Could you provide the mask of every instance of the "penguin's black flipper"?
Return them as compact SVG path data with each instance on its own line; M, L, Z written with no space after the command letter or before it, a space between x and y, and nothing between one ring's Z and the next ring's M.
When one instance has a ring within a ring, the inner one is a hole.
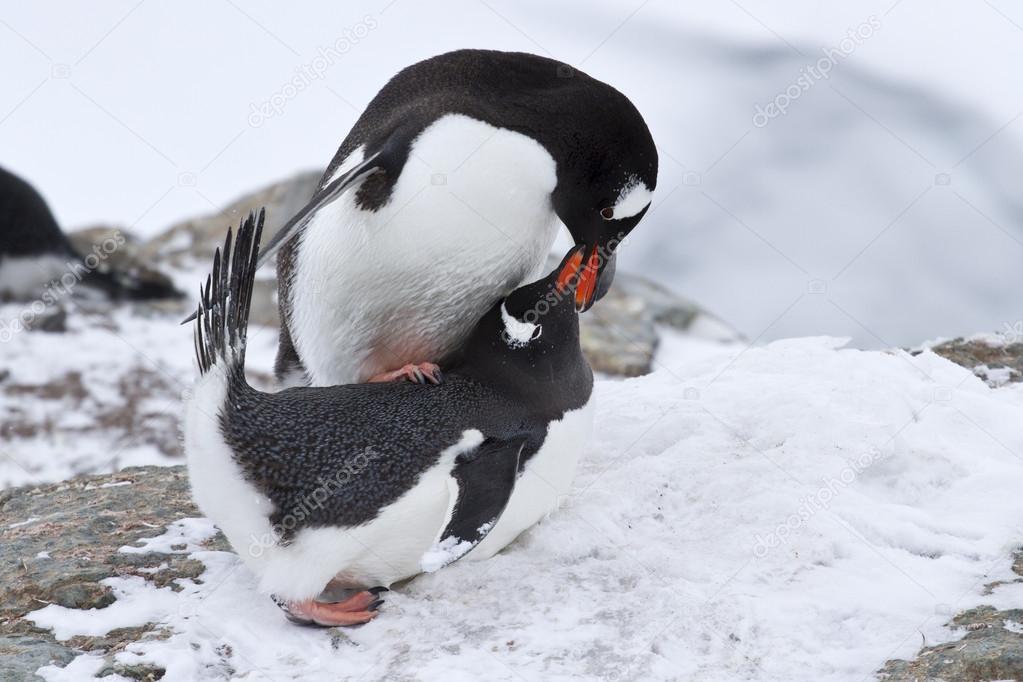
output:
M517 479L520 458L525 442L524 437L508 440L489 439L474 450L458 457L451 473L451 477L456 487L447 517L447 524L434 544L419 561L423 572L433 572L461 558L482 541L496 524L511 497Z
M317 192L309 202L271 238L260 252L257 267L262 266L288 239L299 231L311 218L317 211L333 201L344 192L360 183L363 179L383 168L377 162L381 152L377 152L371 155L353 168L341 175Z

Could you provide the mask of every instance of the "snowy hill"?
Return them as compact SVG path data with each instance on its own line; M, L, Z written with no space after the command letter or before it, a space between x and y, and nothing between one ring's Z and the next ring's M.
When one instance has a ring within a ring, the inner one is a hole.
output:
M462 562L393 590L380 617L365 627L337 632L291 627L269 601L255 592L253 578L232 554L200 546L215 530L205 522L183 520L147 549L189 554L207 567L201 581L177 580L179 592L147 582L144 575L105 580L118 600L104 610L82 611L51 604L26 616L62 640L151 623L166 625L169 637L146 637L111 657L122 664L166 669L165 681L227 674L256 679L414 678L563 679L571 676L624 679L864 679L892 658L913 656L923 638L930 644L962 636L944 625L954 613L984 602L1001 608L1020 603L1023 593L1010 568L1020 537L1023 436L1016 427L1023 402L1023 383L991 388L969 371L933 354L844 350L841 341L825 338L784 340L759 349L670 338L665 339L655 373L633 380L599 382L596 436L563 509L489 562ZM107 666L99 652L42 671L48 680L83 679ZM18 519L19 531L29 533L46 519ZM1001 579L1009 583L986 595L984 585Z

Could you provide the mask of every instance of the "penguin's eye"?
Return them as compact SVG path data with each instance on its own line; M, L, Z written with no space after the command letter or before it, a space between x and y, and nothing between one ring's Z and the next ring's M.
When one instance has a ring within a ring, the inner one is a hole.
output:
M542 325L537 325L532 334L530 341L534 341L540 337L542 333Z
M601 210L600 213L601 217L605 220L612 220L614 217L614 207L608 207Z

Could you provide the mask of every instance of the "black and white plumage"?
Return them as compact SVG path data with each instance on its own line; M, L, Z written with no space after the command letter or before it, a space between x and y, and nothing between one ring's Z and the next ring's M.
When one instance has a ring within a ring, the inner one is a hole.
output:
M406 363L449 361L483 313L498 299L539 274L561 223L583 249L587 266L576 297L584 310L611 285L616 244L635 227L646 211L657 179L657 151L644 120L625 94L561 62L531 54L462 49L414 64L394 76L372 100L338 149L310 203L266 246L263 260L279 248L278 275L282 328L275 373L282 385L326 385L360 382Z
M459 362L447 368L444 383L436 386L402 382L294 388L267 394L250 387L244 376L245 333L262 216L244 221L232 247L230 234L202 293L196 326L196 351L201 374L186 404L184 435L193 494L201 510L221 528L238 553L259 577L261 589L292 605L312 600L329 583L355 588L386 586L425 570L434 570L470 552L477 558L489 557L556 507L559 496L568 493L577 458L590 434L592 373L580 350L574 295L580 271L581 249L576 247L553 274L516 290L488 310L470 334Z
M143 280L131 274L112 270L98 258L93 268L74 248L59 226L43 197L25 180L0 167L0 299L25 300L40 297L48 283L68 276L113 298L147 299L180 297L181 293L167 284Z

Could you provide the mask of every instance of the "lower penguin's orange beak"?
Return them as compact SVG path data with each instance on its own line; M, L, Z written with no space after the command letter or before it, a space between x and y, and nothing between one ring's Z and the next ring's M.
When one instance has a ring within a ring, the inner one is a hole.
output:
M559 293L564 293L572 286L580 284L578 279L580 270L582 263L582 249L577 249L575 253L567 260L558 275L556 285Z
M559 273L557 280L557 288L559 292L566 292L573 284L575 287L575 300L576 310L580 312L589 308L593 301L599 272L599 259L597 248L593 247L588 258L584 261L584 249L580 248L567 260Z
M596 245L594 246L581 273L579 284L576 290L576 309L580 312L586 310L592 305L597 284L599 272L599 258Z

